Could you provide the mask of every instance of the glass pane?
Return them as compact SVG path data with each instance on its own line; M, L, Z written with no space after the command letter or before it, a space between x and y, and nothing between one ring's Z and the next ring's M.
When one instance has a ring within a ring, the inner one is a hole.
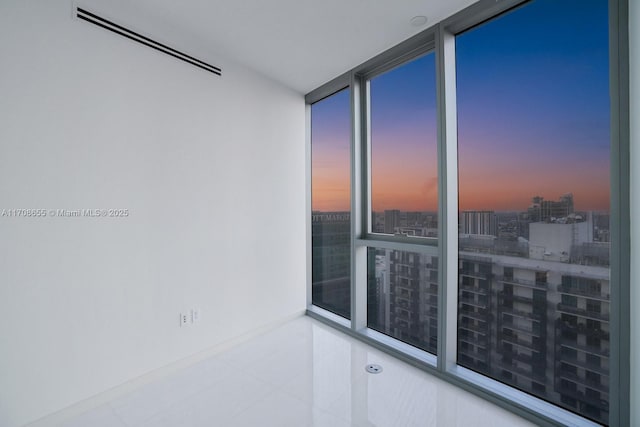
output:
M437 350L437 303L438 281L438 257L411 252L374 248L368 248L368 327L377 331L434 354Z
M609 296L610 116L608 62L608 1L536 0L456 36L460 224L459 245L458 363L601 423L607 423L609 396Z
M351 233L350 218L350 142L351 138L350 115L350 97L349 90L345 89L312 105L311 110L312 189L312 303L348 319L350 318L350 256L351 250L350 237Z
M404 64L370 80L371 174L371 231L375 233L396 234L425 237L437 237L437 204L438 200L435 55L431 53Z

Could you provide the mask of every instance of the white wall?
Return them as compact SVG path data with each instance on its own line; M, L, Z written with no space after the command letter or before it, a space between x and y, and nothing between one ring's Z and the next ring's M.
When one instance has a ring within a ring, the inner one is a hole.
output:
M131 212L128 218L0 218L0 427L19 426L157 368L305 309L305 216L304 97L223 58L213 57L211 61L223 67L222 79L86 23L72 19L69 0L1 0L0 5L0 210L20 208L64 209L123 208ZM178 312L193 307L200 307L203 319L198 327L178 328Z
M631 381L631 425L640 426L640 377L640 313L638 309L640 304L640 227L637 221L640 217L640 170L638 166L640 162L640 29L638 25L640 21L640 3L636 0L629 0L630 58L630 92L631 152L630 160L631 168L631 262Z

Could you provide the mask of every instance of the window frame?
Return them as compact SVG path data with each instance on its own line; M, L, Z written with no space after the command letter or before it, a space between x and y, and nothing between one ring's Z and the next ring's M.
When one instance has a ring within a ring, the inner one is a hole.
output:
M305 149L305 207L306 219L305 223L306 239L306 300L307 312L313 311L334 324L344 326L349 325L351 321L326 309L313 305L312 276L313 253L312 246L312 166L311 128L312 105L325 99L343 90L351 88L351 74L347 72L316 89L305 96L305 136L306 140ZM350 96L351 110L350 121L353 125L353 95L351 89ZM350 280L354 279L352 261ZM352 134L350 144L352 152L354 138ZM351 209L353 209L353 193L351 193ZM353 246L353 228L351 234L351 246ZM351 211L351 224L353 227L353 211ZM353 158L350 162L350 169L353 170ZM353 182L349 191L353 192ZM353 282L351 282L352 294L353 298ZM353 181L353 175L350 180Z
M432 246L437 247L439 238L396 235L372 232L372 228L371 182L372 178L371 169L372 148L371 139L371 80L388 72L395 70L412 61L431 54L436 55L434 33L433 40L425 41L422 45L410 50L399 56L387 61L372 69L361 74L361 84L365 93L365 100L361 113L364 133L362 137L366 142L362 156L362 162L366 167L366 178L362 183L362 192L367 196L362 198L363 226L361 240L375 243L380 242L388 242L405 243L409 245ZM433 90L437 90L437 82Z
M458 256L458 197L455 35L509 10L524 4L529 0L481 0L323 85L306 95L307 142L306 147L307 184L307 314L340 330L463 389L490 401L539 425L552 426L568 425L591 426L600 425L579 415L463 367L457 364ZM438 183L438 238L426 238L371 233L370 190L370 144L368 83L370 79L429 52L435 52L436 68ZM351 321L311 305L311 192L310 105L346 87L350 87L352 133L351 142ZM609 426L624 426L630 423L630 252L629 77L628 0L609 0L609 58L611 111L610 158L611 198L610 333ZM437 356L416 348L367 327L367 251L369 247L417 252L438 257L438 335Z

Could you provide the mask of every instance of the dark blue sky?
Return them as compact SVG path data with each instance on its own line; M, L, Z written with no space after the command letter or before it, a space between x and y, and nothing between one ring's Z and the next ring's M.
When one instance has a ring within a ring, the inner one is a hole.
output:
M508 113L509 120L516 120L527 129L533 113L537 120L552 123L576 122L587 127L582 134L589 143L602 143L602 135L608 136L609 93L608 88L608 41L607 2L599 0L536 0L516 9L487 25L481 25L458 36L456 42L458 71L457 75L459 115L469 114L469 119L482 121L485 112L478 111L477 104L483 102L485 111Z
M573 192L577 209L609 210L609 170L610 120L608 46L608 6L606 0L534 0L509 12L458 35L456 45L460 207L464 209L525 210L534 194L556 200L562 193ZM435 55L431 53L374 78L371 82L372 172L374 209L434 209L437 170L436 153L436 100ZM350 135L348 90L314 104L312 111L312 143L315 155L328 176L332 167L347 180ZM324 191L315 183L316 193Z
M609 172L610 120L608 46L608 6L606 0L534 0L503 15L456 36L456 47L460 204L462 209L486 209L505 210L526 208L532 195L540 195L548 199L557 199L562 193L573 192L578 209L608 210L609 201Z

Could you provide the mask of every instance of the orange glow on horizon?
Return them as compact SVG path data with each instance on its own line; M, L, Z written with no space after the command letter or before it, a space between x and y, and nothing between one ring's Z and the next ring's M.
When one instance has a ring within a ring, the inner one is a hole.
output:
M459 196L459 210L525 211L531 204L532 197L540 196L547 200L557 201L562 194L572 193L574 197L575 209L579 211L609 211L610 207L609 181L606 175L596 179L585 180L583 176L576 176L571 179L557 181L553 179L501 179L488 175L468 174L460 177ZM397 209L403 211L437 211L438 196L437 177L433 176L425 180L417 177L385 174L373 182L372 209L378 211ZM350 177L343 173L339 175L330 169L313 172L312 209L316 211L350 211Z
M524 211L531 206L531 197L540 196L546 200L557 201L562 194L573 193L576 211L608 211L610 207L609 157L605 153L596 155L586 150L573 150L568 155L561 143L557 149L538 150L535 144L524 143L518 146L502 144L500 149L489 149L498 142L494 140L460 147L459 157L459 210ZM399 138L395 140L390 139L372 147L371 172L372 210L379 212L386 210L417 211L438 211L437 157L435 141L424 141ZM312 188L312 210L317 211L350 211L350 155L348 138L332 136L325 146L319 144L313 147Z

